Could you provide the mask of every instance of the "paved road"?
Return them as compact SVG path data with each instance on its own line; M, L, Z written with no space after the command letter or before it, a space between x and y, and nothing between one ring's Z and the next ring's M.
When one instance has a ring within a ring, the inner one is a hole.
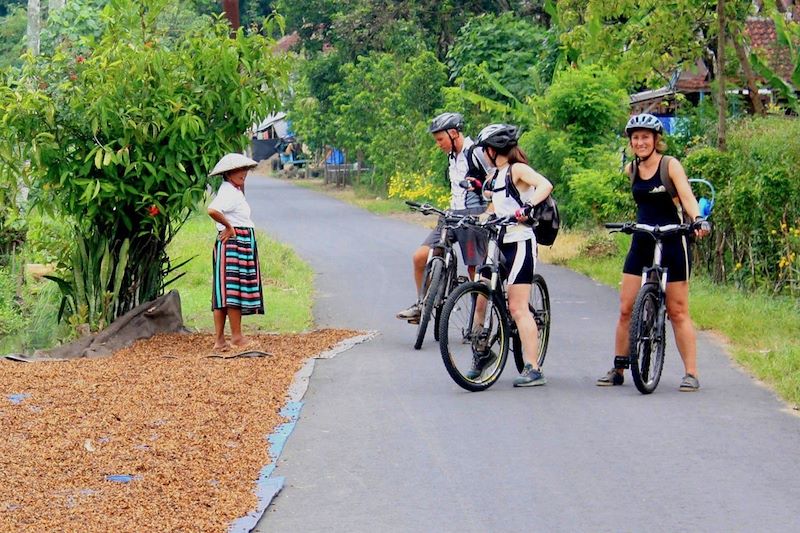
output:
M317 361L299 421L280 458L275 474L286 477L286 486L261 519L257 532L353 532L620 531L800 531L800 418L786 412L775 396L735 367L708 335L699 336L701 391L695 394L677 392L682 371L675 348L670 350L660 388L651 396L641 396L631 384L611 389L595 387L594 380L610 366L617 292L566 269L542 266L553 300L553 330L545 371L549 384L534 389L512 389L513 363L491 390L470 394L457 387L447 375L431 337L420 352L412 349L413 328L393 318L396 311L409 303L413 292L410 276L410 253L426 235L426 229L369 213L283 181L251 177L247 186L256 225L294 248L317 271L317 325L380 331L380 336L333 359Z

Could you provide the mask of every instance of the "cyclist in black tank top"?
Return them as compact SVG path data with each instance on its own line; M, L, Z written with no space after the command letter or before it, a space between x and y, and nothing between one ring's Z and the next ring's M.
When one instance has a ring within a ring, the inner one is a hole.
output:
M689 185L685 172L677 159L670 159L665 169L678 195L674 200L664 185L665 176L661 175L660 164L665 146L662 138L663 128L657 117L647 114L631 117L625 129L630 141L630 145L636 156L634 163L626 168L628 175L636 176L632 184L632 194L637 206L637 222L652 225L682 223L679 205L695 219L699 218L699 207ZM678 236L663 240L662 263L668 270L666 293L667 312L675 335L676 343L685 367L685 375L678 388L682 391L695 391L699 389L696 364L696 334L688 310L688 287L691 253L686 237ZM616 326L614 368L596 382L601 386L623 385L624 381L624 369L628 367L628 337L633 305L641 283L642 269L652 265L655 243L648 235L634 234L624 266L620 294L620 314ZM702 238L710 232L710 226L696 230L696 238ZM633 165L637 165L637 172L633 172Z
M636 178L632 185L632 193L637 206L637 221L646 224L662 224L681 223L675 204L664 186L659 163L655 174L649 179Z

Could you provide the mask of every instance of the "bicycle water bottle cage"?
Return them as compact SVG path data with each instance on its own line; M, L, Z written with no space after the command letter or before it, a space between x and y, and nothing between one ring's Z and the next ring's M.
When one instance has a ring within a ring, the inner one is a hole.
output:
M630 366L630 360L628 356L614 356L614 369L628 369Z

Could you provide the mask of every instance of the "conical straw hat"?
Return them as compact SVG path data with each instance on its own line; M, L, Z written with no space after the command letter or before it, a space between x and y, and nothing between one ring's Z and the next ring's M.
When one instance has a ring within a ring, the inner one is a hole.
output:
M211 176L223 174L229 171L242 168L252 168L257 166L257 162L245 156L238 153L229 153L222 157L218 163L214 167L209 175Z

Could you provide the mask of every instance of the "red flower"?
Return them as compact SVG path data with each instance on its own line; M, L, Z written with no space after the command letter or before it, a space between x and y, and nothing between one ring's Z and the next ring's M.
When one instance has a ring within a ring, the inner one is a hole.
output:
M85 59L82 55L78 55L76 58L76 60L78 63L82 63L86 60Z
M151 217L154 217L160 214L160 212L159 208L155 205L151 205L148 209L148 212Z

